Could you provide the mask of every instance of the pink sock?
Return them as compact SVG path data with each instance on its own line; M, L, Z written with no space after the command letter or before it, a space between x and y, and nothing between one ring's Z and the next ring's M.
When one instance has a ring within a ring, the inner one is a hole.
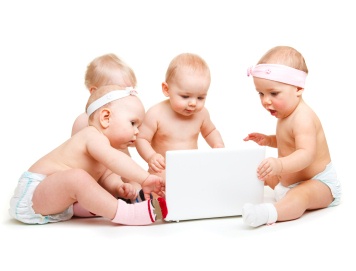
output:
M92 213L85 209L77 202L73 204L73 208L74 216L79 217L96 217L97 215Z
M161 198L149 200L132 204L128 204L119 198L118 202L118 206L116 214L112 222L121 224L126 225L148 225L154 223L158 219L162 219L166 217L167 213L167 208L165 200Z

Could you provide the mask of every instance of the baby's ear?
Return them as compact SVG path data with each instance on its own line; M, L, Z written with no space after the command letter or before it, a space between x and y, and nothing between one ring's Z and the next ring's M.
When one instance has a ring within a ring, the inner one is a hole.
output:
M167 83L165 82L163 82L162 85L162 90L163 94L167 97L169 97L169 88Z
M297 96L301 96L303 94L304 90L304 88L298 87L297 88Z
M90 94L91 94L98 89L96 88L98 87L93 86L92 85L89 89Z
M110 120L111 116L111 110L108 108L104 108L100 110L100 115L99 120L101 125L104 129L109 127Z

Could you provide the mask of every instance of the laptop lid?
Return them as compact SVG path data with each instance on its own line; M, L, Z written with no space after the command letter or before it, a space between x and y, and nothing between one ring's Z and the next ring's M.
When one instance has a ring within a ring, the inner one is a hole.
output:
M244 203L259 203L263 202L264 192L264 183L258 179L256 171L259 164L265 157L266 147L254 147L238 148L234 149L226 148L183 150L166 151L166 199L168 210L168 214L164 221L179 221L222 217L237 216L241 215L242 207Z

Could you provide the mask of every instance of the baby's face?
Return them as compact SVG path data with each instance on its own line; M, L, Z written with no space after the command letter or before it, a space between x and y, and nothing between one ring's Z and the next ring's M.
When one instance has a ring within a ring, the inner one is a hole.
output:
M190 69L181 68L177 73L175 78L168 84L168 95L170 99L170 103L173 110L179 114L186 116L189 116L201 111L204 106L210 84L210 75L200 71L193 71Z
M137 128L141 125L145 115L145 110L143 105L139 98L135 96L129 96L122 99L116 100L111 108L112 112L110 119L110 133L107 134L112 146L116 148L123 149L128 148L126 147L134 146L139 129Z
M253 78L256 89L259 94L262 106L273 116L281 119L287 117L292 113L299 103L300 99L303 89L291 85L261 78L255 77Z

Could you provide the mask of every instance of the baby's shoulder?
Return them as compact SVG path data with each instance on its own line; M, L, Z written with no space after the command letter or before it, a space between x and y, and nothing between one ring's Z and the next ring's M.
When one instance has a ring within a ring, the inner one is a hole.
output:
M105 139L106 137L105 135L96 128L94 126L88 125L90 126L85 127L79 131L79 132L72 136L71 140L80 142L84 144L87 144L92 141L96 142L101 139Z
M152 106L147 110L146 114L160 114L165 111L170 109L169 101L168 100L164 100Z
M303 124L310 122L311 123L319 122L320 121L318 116L315 112L311 107L304 103L303 103L299 105L293 113L292 116L293 117L292 119L297 122Z
M203 107L201 111L198 113L200 114L202 118L210 118L210 114L207 108L205 107Z

